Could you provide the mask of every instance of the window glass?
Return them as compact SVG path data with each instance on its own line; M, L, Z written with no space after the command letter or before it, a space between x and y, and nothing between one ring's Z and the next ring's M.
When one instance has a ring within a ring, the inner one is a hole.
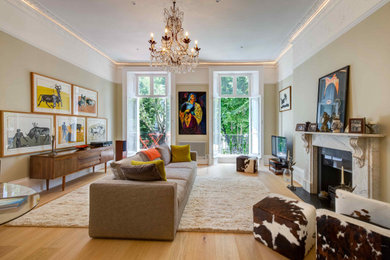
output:
M249 98L221 98L221 118L220 125L221 123L220 132L221 130L220 137L221 137L220 144L221 154L249 154L249 118L250 114L249 107Z
M229 76L222 76L221 79L221 95L229 95L233 94L233 77Z
M154 86L154 95L166 95L166 78L164 77L155 77L153 78Z
M138 94L141 95L149 95L151 94L150 85L150 77L148 76L139 76L138 79Z
M140 131L139 142L139 149L146 149L157 146L162 144L167 143L168 137L168 126L167 126L169 122L168 117L169 112L167 109L167 98L139 98L139 125Z
M249 81L247 76L240 76L238 77L237 78L237 95L248 95L249 93Z

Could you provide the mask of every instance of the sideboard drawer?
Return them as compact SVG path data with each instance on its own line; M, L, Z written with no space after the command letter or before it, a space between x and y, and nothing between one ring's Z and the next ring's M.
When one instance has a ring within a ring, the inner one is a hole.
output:
M54 174L53 179L61 176L66 175L70 173L76 172L78 170L77 165L77 161L75 157L65 157L61 158L57 158L55 159L54 168Z

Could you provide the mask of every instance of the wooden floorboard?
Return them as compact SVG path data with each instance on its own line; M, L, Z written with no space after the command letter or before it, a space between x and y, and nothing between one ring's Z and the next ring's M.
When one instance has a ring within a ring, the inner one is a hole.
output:
M0 226L0 259L7 259L111 259L163 259L183 259L187 260L210 259L233 259L285 259L284 257L255 240L252 234L216 233L192 232L178 232L174 241L152 241L105 239L91 239L88 235L88 228L54 228L32 227L14 227ZM104 176L104 172L96 172L67 183L65 192L61 191L61 186L55 187L47 191L42 192L39 207L70 192L96 180ZM269 172L265 167L261 167L261 172L257 174L242 174L254 178L260 178L269 191L298 199L296 195L286 188L286 184L280 176L276 176ZM234 164L221 164L208 167L202 166L198 168L198 175L203 176L228 177L236 176L243 173L236 173ZM305 259L315 259L315 251L314 248Z

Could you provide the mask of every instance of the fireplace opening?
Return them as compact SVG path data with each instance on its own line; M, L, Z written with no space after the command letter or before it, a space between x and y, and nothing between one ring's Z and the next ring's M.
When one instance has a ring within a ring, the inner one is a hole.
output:
M342 167L344 167L344 184L349 186L353 186L352 179L352 153L347 151L338 150L329 148L319 147L318 152L318 189L319 193L318 196L322 199L326 199L330 200L332 207L334 204L335 188L341 184L342 178Z

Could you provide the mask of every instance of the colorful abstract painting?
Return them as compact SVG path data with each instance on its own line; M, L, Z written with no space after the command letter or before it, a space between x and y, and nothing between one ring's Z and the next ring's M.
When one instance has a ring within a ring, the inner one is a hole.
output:
M180 135L205 135L207 132L206 107L206 92L179 92L178 94L179 132Z

